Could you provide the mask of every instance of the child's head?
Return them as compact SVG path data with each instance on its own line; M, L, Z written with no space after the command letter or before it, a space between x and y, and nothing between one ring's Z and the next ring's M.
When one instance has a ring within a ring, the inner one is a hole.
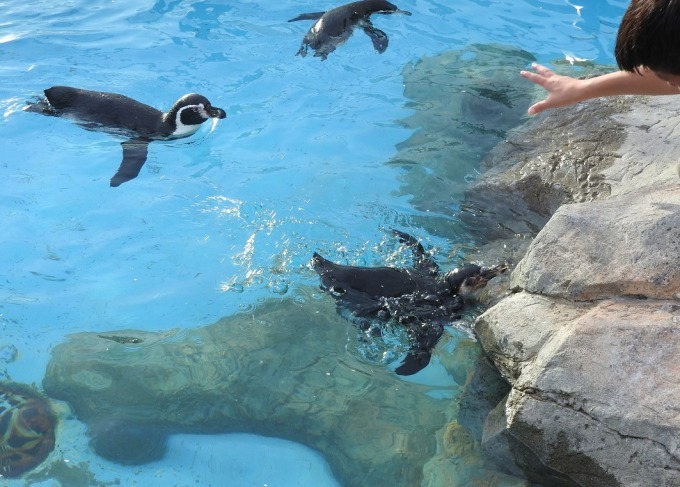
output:
M633 72L642 67L646 67L658 74L680 76L680 0L633 0L625 13L618 31L615 52L618 65L623 70Z

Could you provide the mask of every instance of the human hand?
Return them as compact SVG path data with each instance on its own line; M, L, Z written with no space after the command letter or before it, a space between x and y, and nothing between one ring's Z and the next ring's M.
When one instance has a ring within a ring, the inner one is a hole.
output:
M548 96L543 100L531 106L528 110L529 115L535 115L545 110L570 105L582 101L581 84L581 80L567 76L559 75L555 73L546 67L533 62L532 67L535 72L529 71L520 71L521 76L544 88L548 91Z

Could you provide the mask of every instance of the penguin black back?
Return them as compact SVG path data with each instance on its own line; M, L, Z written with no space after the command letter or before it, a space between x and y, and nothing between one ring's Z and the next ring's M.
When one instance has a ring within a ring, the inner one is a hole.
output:
M174 132L174 128L163 120L163 112L150 106L123 95L112 93L93 91L63 86L55 86L45 90L45 96L48 103L43 113L47 114L72 119L85 128L110 132L137 137L145 137L151 139L160 139L167 138Z
M94 91L64 86L55 86L44 90L45 98L29 104L26 110L32 112L71 119L86 129L101 131L125 137L129 140L122 142L123 158L118 171L111 180L111 186L115 187L137 176L146 160L148 151L148 142L155 140L166 140L190 136L195 133L203 122L211 118L222 119L226 117L226 112L219 108L213 107L206 97L198 94L189 94L180 98L167 113L121 94Z

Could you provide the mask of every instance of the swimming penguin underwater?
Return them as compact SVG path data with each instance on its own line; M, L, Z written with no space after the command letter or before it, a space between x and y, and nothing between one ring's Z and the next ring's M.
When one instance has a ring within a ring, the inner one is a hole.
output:
M219 108L213 107L206 97L198 94L187 94L180 98L167 113L120 94L93 91L63 86L55 86L44 90L45 98L29 104L24 110L51 116L56 116L71 119L84 128L122 136L129 139L121 143L123 150L123 158L117 173L111 178L110 186L115 187L137 177L147 157L149 142L156 140L171 140L189 136L196 132L202 123L211 118L224 119L227 113Z
M360 27L371 38L374 47L379 53L383 53L388 47L388 37L386 33L374 27L369 17L374 13L385 14L402 13L406 15L412 15L407 11L399 10L396 6L385 0L363 0L344 5L328 11L302 14L288 21L316 20L315 24L311 27L303 39L302 44L296 55L306 56L309 46L315 51L314 57L319 57L323 60L340 45L346 41L352 34L355 27Z
M375 322L391 323L406 327L410 342L410 348L404 360L396 369L397 375L412 375L426 367L430 361L433 350L444 331L444 325L452 320L457 319L466 302L485 286L489 280L505 272L509 268L505 264L486 269L473 265L467 265L440 276L438 265L432 260L418 241L408 234L394 230L393 234L413 250L414 268L402 269L390 267L359 267L336 264L314 252L312 265L321 278L322 288L335 298L339 311L349 311L352 320L364 330L370 330Z

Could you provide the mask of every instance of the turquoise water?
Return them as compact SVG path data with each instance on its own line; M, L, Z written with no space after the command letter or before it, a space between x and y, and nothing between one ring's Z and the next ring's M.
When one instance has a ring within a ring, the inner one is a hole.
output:
M429 228L456 228L457 193L442 195L441 186L463 187L475 179L477 160L459 162L463 169L431 183L428 171L404 184L409 168L389 163L398 153L397 147L414 134L404 121L417 110L405 96L403 67L449 50L463 50L472 44L502 44L529 52L542 64L578 59L611 65L615 31L627 1L512 0L398 1L398 6L414 15L378 17L373 22L390 35L389 49L379 56L361 31L325 60L294 57L310 22L286 23L301 12L317 11L337 4L286 0L278 2L144 1L121 0L113 2L86 1L48 2L0 1L0 212L4 232L0 244L0 348L11 346L19 350L16 359L0 362L0 372L13 381L40 384L52 347L74 332L131 329L152 331L203 326L268 301L303 296L299 290L319 283L307 264L314 251L344 263L367 265L405 262L384 230L395 227L415 235L435 251L443 268L460 263L460 247L475 247L470 235L456 231L430 232ZM67 121L23 112L24 103L56 83L124 94L165 110L182 94L199 91L229 115L212 130L207 124L192 138L151 145L146 165L137 179L114 189L107 186L120 161L120 141L99 133L85 131ZM246 477L246 459L230 473L201 466L215 461L175 463L187 477L176 486L231 476L235 485L334 485L326 464L315 452L290 449L292 455L304 455L316 480L302 481L289 473L300 469L289 457L262 468L266 477ZM146 485L169 485L156 464L129 470L86 456L92 468ZM207 455L200 438L188 437L181 445L176 437L168 455ZM436 370L420 380L424 383L446 383L445 372ZM228 451L227 439L210 437L216 451ZM74 441L84 432L72 430Z

